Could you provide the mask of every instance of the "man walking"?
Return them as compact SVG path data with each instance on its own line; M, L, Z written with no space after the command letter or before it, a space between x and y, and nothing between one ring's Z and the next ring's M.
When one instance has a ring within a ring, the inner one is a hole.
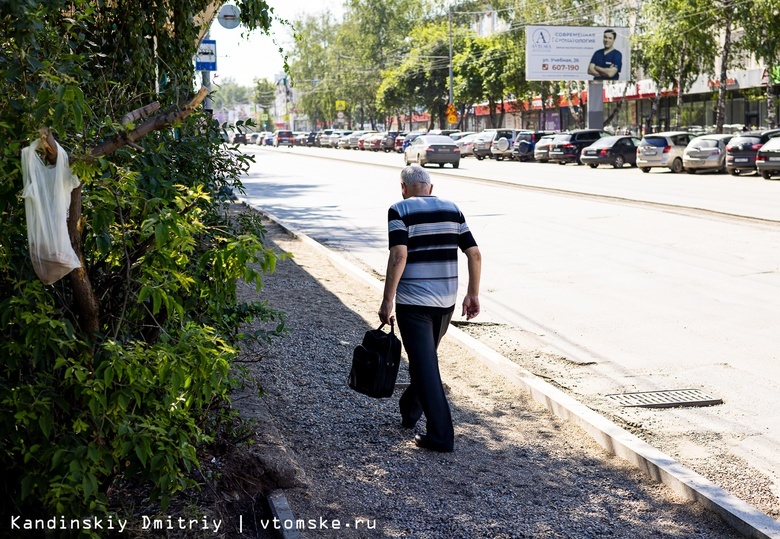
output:
M409 361L410 384L401 397L399 403L403 427L413 428L424 412L427 423L427 434L414 436L417 446L440 452L452 452L454 445L454 433L449 406L442 385L438 364L437 347L447 328L454 312L458 281L458 248L467 256L469 277L467 292L462 305L462 314L470 320L479 314L479 285L481 270L481 254L460 210L454 203L432 196L432 186L428 172L416 164L401 170L402 201L395 204L388 210L389 245L390 249L383 298L378 315L382 323L391 323L394 299L398 326Z

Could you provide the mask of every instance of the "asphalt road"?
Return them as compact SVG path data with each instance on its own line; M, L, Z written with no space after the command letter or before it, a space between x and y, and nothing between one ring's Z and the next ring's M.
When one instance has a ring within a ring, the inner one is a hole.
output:
M780 184L755 177L674 174L659 170L644 175L641 171L464 159L459 170L430 168L436 195L456 201L464 212L484 255L481 326L506 328L499 338L475 325L475 335L497 347L510 341L519 347L541 350L547 362L532 367L594 408L633 427L660 448L717 483L717 470L725 463L744 467L755 481L763 481L771 495L765 503L751 502L771 513L780 498L780 422L774 412L780 393L777 328L780 324ZM381 276L386 263L386 210L400 196L399 171L404 162L401 155L313 148L269 149L242 147L258 159L245 181L247 200ZM607 396L616 393L696 388L725 401L721 406L662 410L618 407ZM734 492L729 478L720 485Z

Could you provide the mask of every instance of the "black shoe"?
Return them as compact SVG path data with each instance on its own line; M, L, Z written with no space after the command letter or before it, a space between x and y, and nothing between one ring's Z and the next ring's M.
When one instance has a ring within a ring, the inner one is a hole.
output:
M430 441L427 435L416 434L414 440L416 445L419 447L430 450L440 452L453 452L453 447L451 446L447 447L436 444Z

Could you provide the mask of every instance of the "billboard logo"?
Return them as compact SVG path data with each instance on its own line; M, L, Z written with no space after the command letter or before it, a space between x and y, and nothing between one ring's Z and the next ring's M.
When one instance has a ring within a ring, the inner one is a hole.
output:
M550 33L547 29L543 28L539 28L534 31L532 38L532 44L534 49L551 49L552 37Z

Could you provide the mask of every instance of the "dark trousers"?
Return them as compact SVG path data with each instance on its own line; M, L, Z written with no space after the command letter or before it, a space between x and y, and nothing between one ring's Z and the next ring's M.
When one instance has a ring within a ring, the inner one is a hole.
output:
M450 410L442 385L438 363L437 348L441 339L446 332L453 313L452 309L445 313L432 313L404 306L395 308L398 326L409 361L410 384L400 398L399 405L404 422L416 422L424 412L426 418L427 426L426 434L430 442L447 450L452 450L454 442L454 433Z

